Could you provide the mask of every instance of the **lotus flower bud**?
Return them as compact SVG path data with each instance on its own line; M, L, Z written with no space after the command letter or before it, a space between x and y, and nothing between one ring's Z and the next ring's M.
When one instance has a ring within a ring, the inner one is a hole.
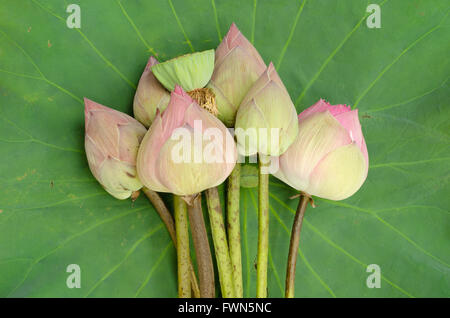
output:
M135 118L145 126L149 127L154 119L156 114L156 110L158 109L162 111L167 107L170 97L169 92L161 85L152 72L152 67L159 62L152 56L151 56L139 81L136 93L134 98L133 109Z
M152 125L143 140L137 156L137 168L138 176L145 186L152 190L160 192L168 192L183 196L194 195L204 190L221 184L229 175L234 168L237 157L236 147L233 138L221 121L197 104L180 86L176 86L173 92L168 106L162 115L158 112Z
M214 70L211 80L207 87L212 89L216 96L216 101L219 111L219 118L228 126L234 126L236 113L244 97L254 83L266 69L266 65L260 55L252 44L242 34L233 22L228 32L216 50Z
M277 73L271 62L266 70L254 84L244 98L238 110L236 118L236 132L237 140L240 152L246 155L252 155L258 152L264 155L277 156L283 153L290 145L294 140L298 132L298 127L296 110L287 91Z
M321 99L314 105L305 110L298 116L299 134L293 143L284 154L279 157L279 171L274 175L294 188L305 192L309 194L332 200L342 200L354 194L361 186L367 177L368 169L368 154L358 117L358 110L353 110L349 107L344 105L337 105L333 106Z
M85 98L85 149L90 169L94 176L104 188L109 193L116 198L123 199L130 197L133 192L138 190L142 187L142 183L138 179L136 171L136 159L139 145L146 132L145 127L133 118L123 113L101 105Z
M180 56L170 60L157 64L152 67L152 72L163 86L170 91L173 91L176 85L180 85L185 91L191 91L198 88L204 88L210 79L214 68L214 50L206 50L208 51L197 52Z

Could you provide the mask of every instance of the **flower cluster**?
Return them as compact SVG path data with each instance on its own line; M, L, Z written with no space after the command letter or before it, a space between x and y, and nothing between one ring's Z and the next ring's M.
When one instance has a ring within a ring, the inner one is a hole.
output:
M368 171L368 153L358 117L358 112L345 105L332 105L322 99L297 115L297 111L286 88L272 63L266 64L256 49L233 23L217 49L187 54L159 63L154 56L150 58L139 81L133 104L134 118L85 98L85 149L91 172L108 193L119 199L126 199L141 189L169 193L183 197L189 203L201 193L222 184L239 165L237 158L252 155L274 160L279 168L272 174L310 199L312 195L333 200L346 199L357 191L365 181ZM221 282L225 285L226 256L220 248L225 236L215 243ZM227 290L224 286L223 295L240 295L237 290ZM264 273L264 265L258 263L258 280ZM269 186L259 173L259 187ZM213 228L213 236L223 230L219 219L218 229ZM264 262L263 251L258 249L258 262ZM265 285L260 281L258 289L264 295ZM264 204L264 189L260 191L260 204ZM267 219L260 221L264 230ZM258 235L268 235L266 230Z

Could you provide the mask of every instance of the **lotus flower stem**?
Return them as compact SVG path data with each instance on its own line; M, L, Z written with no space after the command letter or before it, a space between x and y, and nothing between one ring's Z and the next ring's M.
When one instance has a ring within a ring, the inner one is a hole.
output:
M153 205L158 214L165 225L173 242L175 247L177 248L177 243L175 225L173 217L169 211L158 193L147 188L143 187L142 189L145 194ZM189 267L191 282L191 287L194 298L200 298L200 292L196 275L191 261L189 256Z
M180 196L174 196L175 225L176 230L177 252L178 280L178 294L179 298L191 298L190 274L189 259L190 261L189 242L188 221L187 217L186 204Z
M301 194L294 221L292 228L288 258L286 275L285 290L285 298L294 298L295 278L296 264L300 238L300 233L304 216L308 202L310 201L310 197L306 195Z
M222 294L222 297L227 298L231 298L235 297L233 279L233 275L227 239L221 205L217 187L215 187L205 190L211 227L213 240L215 251Z
M201 202L201 194L198 194L193 198L192 203L188 206L189 218L198 267L200 291L201 298L215 298L214 271L211 253L203 216Z
M143 186L142 190L147 197L153 205L167 229L171 238L176 246L176 234L174 221L172 216L165 205L163 201L157 192L151 190Z
M233 278L234 285L235 297L239 298L243 298L243 286L242 273L241 252L240 225L240 213L239 209L240 193L240 175L241 167L240 163L237 163L228 180L227 205L227 214L228 228L229 246Z
M217 187L212 187L205 191L211 227L215 252L217 263L222 296L226 298L236 297L235 292L233 276L233 269L230 257L230 252L227 240L227 236L225 228L222 210ZM201 107L205 109L214 116L218 116L218 111L215 99L215 95L210 88L200 88L188 92L188 95L196 101ZM239 197L239 183L237 189ZM242 288L242 277L241 280L241 290ZM239 220L237 220L238 226L239 228ZM240 261L240 254L239 256L239 263Z
M268 253L269 223L269 174L264 171L266 159L265 155L259 155L259 177L258 200L258 239L257 262L257 283L256 298L267 298L267 275Z

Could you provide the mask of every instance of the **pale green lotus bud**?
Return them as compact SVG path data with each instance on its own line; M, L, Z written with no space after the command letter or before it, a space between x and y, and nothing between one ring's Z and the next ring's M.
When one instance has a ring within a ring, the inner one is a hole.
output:
M85 98L85 149L90 169L93 175L109 194L119 199L125 199L131 196L133 192L139 190L143 186L137 176L136 169L136 159L139 146L146 132L145 127L132 117L120 112L104 106Z
M180 85L185 91L191 91L195 89L205 87L209 81L213 72L214 66L214 50L206 50L208 51L197 52L180 56L170 60L157 64L152 67L152 72L163 86L170 91L173 91L176 85Z
M168 192L183 196L190 196L220 184L229 176L235 165L237 158L236 145L231 134L221 121L200 106L177 85L173 92L168 106L162 115L158 113L152 125L143 140L138 153L137 164L137 170L139 178L147 188L160 192Z
M236 118L236 128L235 133L237 137L238 147L240 153L246 155L252 155L258 153L265 155L277 156L283 153L290 145L294 140L297 135L298 131L297 117L296 110L286 89L278 75L272 63L271 62L267 69L255 83L244 98L238 110Z
M295 140L285 153L279 157L279 169L274 175L296 189L320 197L333 200L342 200L354 194L363 184L367 176L369 161L367 147L362 132L358 116L358 110L353 110L347 105L332 105L321 99L317 103L303 111L298 117L299 133Z
M266 69L266 65L258 52L254 47L239 30L233 22L227 34L217 48L215 54L215 62L214 71L210 81L207 86L212 89L216 97L216 101L219 112L218 117L229 127L234 126L237 110L243 99L251 87Z
M152 67L159 62L152 56L151 56L139 81L135 96L133 106L134 117L145 126L149 127L154 119L158 109L162 112L167 107L170 97L169 92L161 85L152 72Z

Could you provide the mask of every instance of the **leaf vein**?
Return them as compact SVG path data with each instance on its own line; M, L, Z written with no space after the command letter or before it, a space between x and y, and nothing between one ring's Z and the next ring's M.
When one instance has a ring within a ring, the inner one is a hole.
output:
M135 298L138 296L148 283L156 270L161 263L164 259L167 254L168 251L170 246L173 244L171 240L166 246L161 254L155 263L150 270L148 274L143 282L139 288L134 296Z
M141 243L163 228L163 224L161 222L161 224L152 229L135 242L132 246L127 252L121 261L115 265L91 287L87 293L84 297L86 298L87 297L97 288L121 266L133 253Z
M120 8L123 14L129 22L134 30L141 41L151 54L153 54L156 58L158 55L156 52L148 43L144 38L134 22L125 9L122 4L120 0L116 0L116 1Z
M81 30L77 28L78 29L75 29L80 35L89 45L94 51L106 64L108 66L122 78L131 88L136 89L136 85L132 82L109 60L105 57ZM55 17L59 20L65 23L65 19L64 19L46 7L36 0L30 0L42 9Z
M194 48L180 20L177 14L174 6L171 0L168 0L170 6L174 16L180 29L184 36L186 41L192 52L195 52Z
M305 4L307 0L303 0L298 10L293 24L289 33L288 39L283 47L279 57L278 60L276 68L279 69L280 67L286 52L289 45L292 40L294 34L301 14L303 10Z
M408 242L420 251L426 255L432 258L445 266L450 267L447 263L432 254L419 245L405 234L395 227L377 215L375 211L368 209L361 208L356 206L341 202L321 199L321 201L326 202L333 205L353 209L358 211L365 212L369 214L375 218L384 225L399 235Z
M7 296L8 297L14 293L26 280L36 264L37 264L60 249L73 240L91 231L100 226L105 224L116 220L126 216L144 209L144 208L139 209L131 210L121 214L119 214L107 219L105 219L91 226L90 226L83 230L68 237L62 242L53 249L39 257L36 258L30 265L21 281L11 290Z
M370 164L370 169L373 169L383 167L405 166L409 166L413 165L424 164L434 162L442 161L446 161L450 160L450 157L443 157L441 158L434 158L421 160L405 162L390 162L371 165Z
M22 74L5 70L0 70L2 72L21 77L28 78L45 81L46 83L55 87L61 91L68 95L77 101L83 104L83 101L78 97L66 89L62 87L56 83L48 79L43 73L34 60L26 51L26 50L15 41L7 35L4 31L0 29L0 33L1 33L22 52L29 61L37 71L40 75L40 77L30 75L26 74Z
M405 48L391 63L387 65L369 85L356 100L352 108L353 109L355 109L359 103L367 94L384 74L405 54L412 48L425 38L441 27L442 24L448 14L448 11L447 13L444 17L439 24L432 28L428 31L422 35Z
M314 269L306 258L301 248L299 246L298 253L305 265L324 288L329 292L332 297L336 298L336 294L333 291L325 282L321 277ZM290 236L290 232L291 233L287 227L276 212L272 205L269 204L270 209L272 213L283 228L288 236Z
M211 0L211 2L213 9L215 21L217 31L219 42L223 41L222 40L222 38L220 28L219 22L218 15L215 3L215 0Z
M426 92L408 99L404 101L397 103L381 107L374 109L370 109L365 112L369 113L373 113L394 108L399 107L403 105L408 104L431 94L445 85L449 78L448 76L439 86L438 86Z
M328 64L340 50L348 40L353 34L361 25L364 20L369 16L369 13L366 13L358 22L354 27L344 38L325 60L319 69L314 75L310 81L307 84L296 100L294 105L298 106L308 90L314 83ZM380 7L384 5L387 0L384 0L380 5Z
M334 242L329 238L321 232L318 229L305 219L304 221L306 225L310 228L317 234L326 242L330 245L352 260L356 263L366 268L368 265L361 261ZM381 278L393 287L409 297L413 298L414 296L390 280L384 275L381 274ZM286 204L280 199L274 195L270 193L269 195L277 201L281 205L288 209L291 213L295 214L295 211Z

